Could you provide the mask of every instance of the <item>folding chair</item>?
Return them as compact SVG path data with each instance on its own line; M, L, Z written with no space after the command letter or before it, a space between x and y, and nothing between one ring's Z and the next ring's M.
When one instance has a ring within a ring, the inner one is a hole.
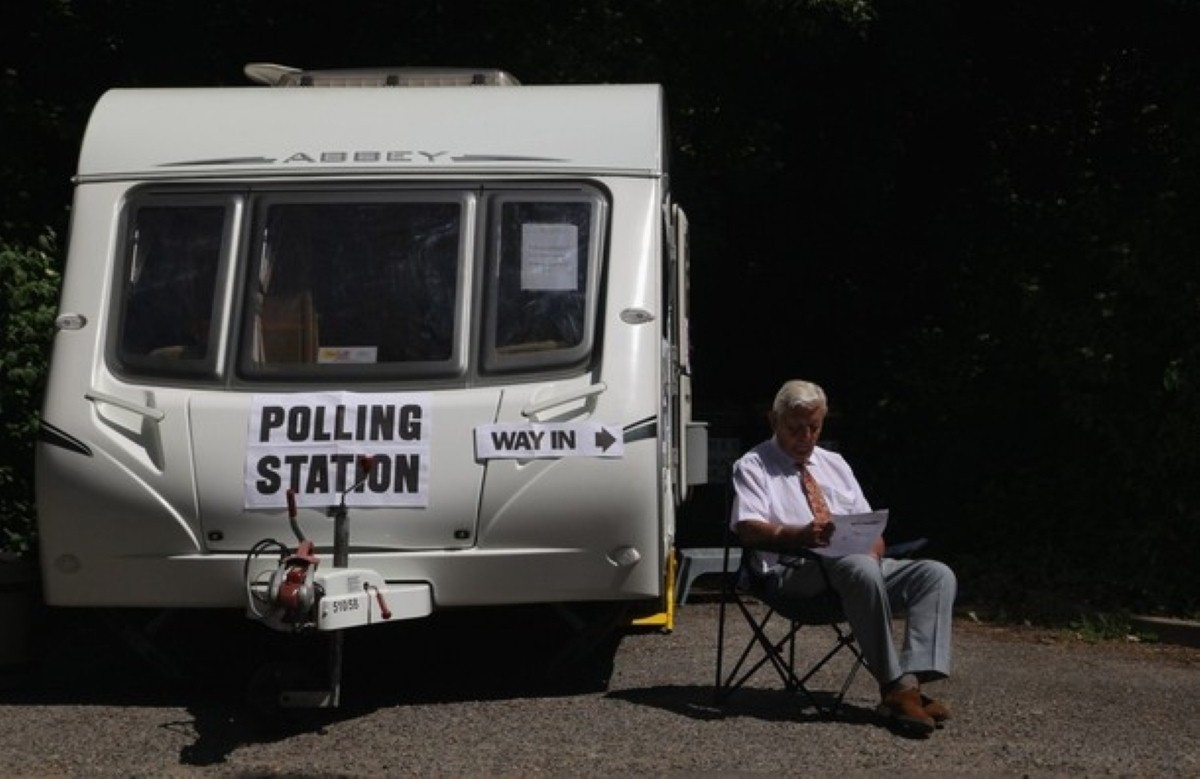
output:
M802 694L822 716L835 716L858 671L864 664L862 655L848 627L836 593L829 587L813 598L785 603L769 603L750 568L755 555L743 553L736 570L730 570L728 554L732 533L726 533L726 553L718 626L715 699L721 705L765 666L770 665L787 691ZM839 689L831 695L832 704L824 704L816 692L809 687L810 680L844 650L851 656L851 665ZM797 635L805 626L831 632L832 646L806 669L797 666ZM751 634L731 668L725 670L726 621L729 602L733 604L742 616Z

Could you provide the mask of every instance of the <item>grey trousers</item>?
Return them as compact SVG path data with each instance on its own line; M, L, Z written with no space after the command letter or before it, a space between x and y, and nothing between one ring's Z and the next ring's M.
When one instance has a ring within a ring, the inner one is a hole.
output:
M812 598L826 589L826 579L821 570L823 564L830 585L840 597L847 621L862 651L868 669L882 686L910 672L921 681L930 681L946 677L950 674L953 606L957 590L957 581L952 569L939 561L884 558L881 562L870 555L850 555L845 557L828 559L790 558L788 564L776 566L763 582L768 603L775 599ZM892 638L892 614L905 615L902 644L898 652Z

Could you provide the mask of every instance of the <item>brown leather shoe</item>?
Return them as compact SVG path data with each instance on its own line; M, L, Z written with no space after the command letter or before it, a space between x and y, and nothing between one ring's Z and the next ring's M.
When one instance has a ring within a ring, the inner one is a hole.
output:
M922 696L919 690L915 688L893 690L883 695L878 711L881 715L885 716L894 724L907 732L923 735L933 732L936 726L935 720L926 711L922 704Z
M945 722L951 718L950 712L947 706L940 701L921 694L920 698L922 707L927 715L934 720L936 727L941 728Z

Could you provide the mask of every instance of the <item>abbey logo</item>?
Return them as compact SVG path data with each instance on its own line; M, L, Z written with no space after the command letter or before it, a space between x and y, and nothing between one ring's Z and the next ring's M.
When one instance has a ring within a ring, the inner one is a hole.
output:
M410 150L360 150L356 151L324 151L315 153L297 152L278 161L284 164L331 164L335 165L356 164L392 164L479 163L526 162L555 163L567 162L564 159L538 156L493 154L452 154L446 151Z
M374 163L381 162L390 163L433 162L448 155L448 151L401 150L381 151L367 150L350 152L346 151L327 151L311 154L304 152L297 152L281 160L283 164L295 163L328 164L363 163Z
M446 151L410 150L366 150L350 151L339 150L315 152L296 152L284 158L256 157L252 156L193 160L164 163L164 167L187 167L233 165L369 165L404 165L408 164L427 165L452 163L459 164L504 163L565 163L567 159L525 155L483 154L452 154Z

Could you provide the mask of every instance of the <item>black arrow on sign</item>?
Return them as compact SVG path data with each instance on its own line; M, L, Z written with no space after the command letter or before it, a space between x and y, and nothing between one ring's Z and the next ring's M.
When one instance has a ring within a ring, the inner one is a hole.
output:
M602 451L606 451L617 440L606 429L602 428L595 434L595 445L601 448Z

